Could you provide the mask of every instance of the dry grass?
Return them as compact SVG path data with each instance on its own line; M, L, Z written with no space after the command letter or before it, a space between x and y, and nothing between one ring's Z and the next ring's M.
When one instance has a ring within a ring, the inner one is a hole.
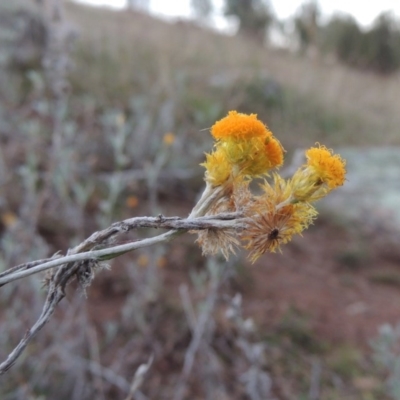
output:
M70 3L68 7L68 15L82 33L81 37L85 44L106 54L115 79L108 79L98 70L89 73L82 89L92 91L107 92L108 99L117 96L121 100L125 91L135 87L134 76L144 73L148 78L141 90L157 90L176 96L176 80L195 80L197 84L206 87L217 81L223 86L256 79L274 79L288 91L295 94L292 107L304 108L304 100L317 116L323 108L324 112L342 119L345 126L350 125L341 139L345 143L365 145L376 144L399 144L398 128L400 121L400 102L398 98L400 90L400 74L389 77L381 77L371 73L353 70L334 62L319 58L302 58L282 50L262 48L241 38L223 36L205 31L188 22L179 21L173 24L156 20L147 15L127 12L112 12L100 9L93 9ZM290 104L282 118L292 119ZM292 128L283 123L274 122L277 128L283 127ZM236 93L236 103L240 103L237 98L242 89L239 84ZM112 83L112 88L106 87Z
M305 94L316 96L328 107L334 111L342 112L344 111L352 113L362 118L366 126L370 124L378 137L378 141L368 137L362 132L356 132L355 135L359 136L359 143L368 145L370 141L382 144L398 143L398 128L400 121L400 103L399 99L400 87L400 73L395 74L389 77L382 77L372 73L351 69L336 63L328 63L323 60L314 60L302 58L294 58L293 55L282 54L271 57L270 64L271 72L275 78L290 85L298 91Z

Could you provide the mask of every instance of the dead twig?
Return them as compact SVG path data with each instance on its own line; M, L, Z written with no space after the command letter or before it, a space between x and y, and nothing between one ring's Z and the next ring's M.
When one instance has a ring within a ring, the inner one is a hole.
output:
M159 243L169 241L177 235L191 230L218 229L241 229L245 227L245 220L240 213L225 213L216 215L194 218L165 217L161 216L155 217L138 217L115 223L105 230L94 233L87 239L70 251L68 255L30 262L9 269L3 272L0 276L0 287L13 281L68 263L74 263L80 261L90 260L94 262L98 262L108 260L127 252ZM135 241L119 245L106 247L109 240L118 234L124 233L137 228L152 228L173 229L175 230L153 237ZM100 250L90 250L96 248Z
M130 388L129 393L125 400L133 400L135 394L140 387L143 383L144 379L152 364L154 359L154 355L151 355L147 362L148 363L141 364L136 371Z
M223 270L221 271L215 271L212 275L210 285L209 292L205 301L204 308L196 320L191 310L188 315L192 333L192 338L189 346L185 354L184 364L174 397L174 400L182 400L184 397L188 379L194 367L196 356L201 346L204 339L204 336L208 328L211 314L217 300L218 290L220 286L223 275ZM187 302L187 309L192 309L189 297L183 297L183 300ZM217 263L211 258L210 262L215 263L214 268L218 269ZM181 296L184 292L184 289L181 290Z
M77 278L79 282L84 288L89 285L94 276L94 271L100 262L114 258L129 251L163 242L167 242L181 234L190 230L219 229L231 229L240 230L245 227L246 221L241 213L227 213L209 216L203 215L209 204L209 199L202 197L198 204L198 210L192 212L188 218L170 217L165 217L161 215L157 217L141 217L129 219L115 223L106 229L95 233L71 250L64 256L57 255L52 258L30 262L13 267L3 272L0 277L0 287L11 282L52 268L59 267L57 270L53 270L47 282L48 292L43 309L37 321L26 333L4 362L0 364L0 375L4 374L13 366L28 344L50 319L54 312L57 305L65 296L65 288L72 279ZM110 241L115 239L120 234L139 228L152 228L173 229L160 235L119 245L111 246ZM187 370L191 370L192 361L188 363ZM220 195L217 193L213 198Z

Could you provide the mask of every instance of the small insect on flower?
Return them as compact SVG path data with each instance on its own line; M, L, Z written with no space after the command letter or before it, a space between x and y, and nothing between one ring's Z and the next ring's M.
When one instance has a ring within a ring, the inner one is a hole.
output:
M279 238L279 230L278 228L274 228L270 233L269 231L268 238L268 239L272 241L274 240L278 240Z

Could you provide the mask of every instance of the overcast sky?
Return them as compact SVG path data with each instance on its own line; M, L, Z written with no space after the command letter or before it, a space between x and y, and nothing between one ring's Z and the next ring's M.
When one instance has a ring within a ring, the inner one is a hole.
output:
M320 0L319 3L322 10L323 14L328 15L338 11L346 12L353 15L361 24L366 25L370 24L378 14L384 11L390 10L400 17L400 0ZM167 16L179 16L183 17L190 16L190 0L150 0L151 11L157 14L161 14ZM277 17L283 19L293 15L298 8L303 2L302 0L270 0ZM105 5L113 7L123 7L127 0L79 0L79 1L97 5ZM221 11L223 0L213 0L217 8Z

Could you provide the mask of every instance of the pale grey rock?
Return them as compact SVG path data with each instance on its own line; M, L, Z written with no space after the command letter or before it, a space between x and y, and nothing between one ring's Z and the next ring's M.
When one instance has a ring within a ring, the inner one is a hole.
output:
M347 161L347 179L344 185L319 202L317 208L323 212L328 212L357 223L394 229L400 231L400 147L382 147L378 148L348 148L334 149L339 154Z

